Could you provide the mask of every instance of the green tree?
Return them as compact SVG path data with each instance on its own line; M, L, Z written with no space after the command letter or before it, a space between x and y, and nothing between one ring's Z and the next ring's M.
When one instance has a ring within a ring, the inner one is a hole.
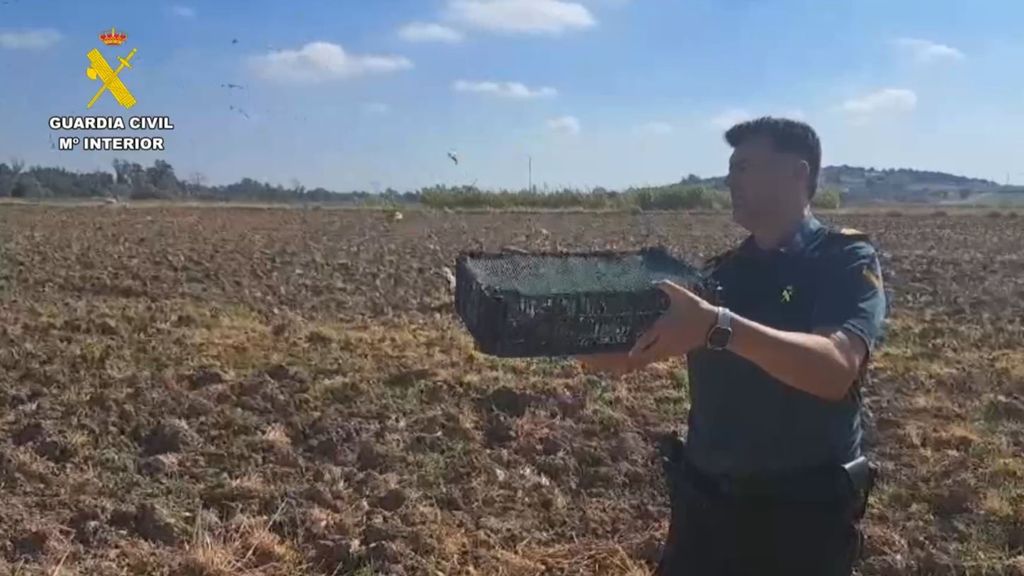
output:
M155 189L156 189L161 197L170 198L180 197L182 194L182 187L175 174L173 168L168 162L158 159L154 163L152 167L146 169L145 173L147 182Z
M0 164L0 197L9 197L13 195L13 191L18 181L25 163L18 159L12 159L11 164Z
M812 207L823 209L838 209L841 205L841 194L838 188L827 187L829 188L819 189L812 200Z
M11 194L12 197L21 198L44 198L52 195L51 191L47 188L41 185L34 175L30 174L26 174L19 178L15 184Z

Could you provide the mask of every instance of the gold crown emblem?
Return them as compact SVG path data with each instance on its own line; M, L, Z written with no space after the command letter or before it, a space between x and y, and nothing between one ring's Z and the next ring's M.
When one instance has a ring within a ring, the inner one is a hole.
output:
M118 32L112 27L110 31L101 33L99 37L103 43L109 46L118 46L124 43L128 35L122 32Z

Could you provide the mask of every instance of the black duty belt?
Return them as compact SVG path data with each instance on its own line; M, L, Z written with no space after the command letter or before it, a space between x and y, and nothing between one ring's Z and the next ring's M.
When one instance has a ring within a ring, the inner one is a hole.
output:
M833 505L847 509L858 518L863 516L868 496L875 481L875 470L864 456L842 465L827 465L778 473L737 476L713 475L702 472L687 460L683 444L676 438L662 449L670 485L675 490L685 485L695 489L704 496L716 499L771 501L780 503L811 504L824 506Z
M709 475L698 470L691 465L687 465L684 473L686 479L704 492L717 496L746 498L769 499L786 501L827 502L840 500L847 495L838 468L825 467L774 474L745 475L741 476Z

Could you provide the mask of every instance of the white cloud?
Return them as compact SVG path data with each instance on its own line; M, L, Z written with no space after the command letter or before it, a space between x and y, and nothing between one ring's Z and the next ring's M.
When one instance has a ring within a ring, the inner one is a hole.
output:
M62 37L60 33L52 29L31 29L29 30L0 32L0 48L14 49L35 50L44 49L52 46L58 42Z
M966 58L964 54L959 50L950 46L922 39L908 38L902 38L895 41L897 45L911 53L917 62L926 64L938 61L960 61Z
M581 125L579 120L573 116L563 116L548 121L548 128L557 132L573 135L578 135L581 131Z
M502 82L482 81L478 82L459 80L453 83L453 89L458 92L466 92L486 94L513 99L527 99L548 98L557 96L557 90L550 87L543 87L532 89L519 82Z
M744 109L734 108L722 112L714 116L710 121L712 126L719 129L726 130L738 123L748 120L753 119L755 115Z
M858 117L862 117L876 113L889 112L909 112L916 108L917 97L913 90L892 88L886 88L860 97L847 100L841 106L844 111Z
M537 34L558 35L566 31L586 29L596 25L596 19L584 5L574 2L559 0L449 0L446 14L446 18L472 28L493 32L516 34Z
M249 63L256 74L268 80L286 82L292 81L313 83L337 79L347 79L369 74L390 73L413 68L412 62L406 58L398 56L359 55L347 53L340 45L324 42L311 42L297 50L280 50L252 58Z
M398 35L403 39L410 42L437 42L453 44L461 42L464 38L462 33L452 28L436 23L426 23L414 22L406 25L399 29Z
M369 115L385 115L390 111L390 107L386 104L378 102L369 102L364 104L363 105L363 112Z
M171 8L173 14L180 17L187 18L194 18L196 15L196 11L192 8L187 6L181 5L173 5Z
M648 135L666 135L671 134L674 130L673 126L665 122L655 121L656 122L651 122L640 125L635 128L636 133Z

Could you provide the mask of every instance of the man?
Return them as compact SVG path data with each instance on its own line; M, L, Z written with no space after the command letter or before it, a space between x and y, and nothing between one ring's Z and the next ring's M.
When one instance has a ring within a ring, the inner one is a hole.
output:
M659 284L672 304L628 354L606 354L582 357L584 365L594 370L621 373L674 357L686 356L691 392L691 405L685 446L677 440L666 464L672 490L672 519L659 573L666 575L850 575L861 548L859 523L873 476L861 454L861 412L860 387L873 346L881 335L886 308L877 253L862 232L825 228L810 212L821 163L821 145L813 129L802 122L766 117L733 126L724 136L733 149L727 178L734 220L751 234L736 248L709 260L707 271L720 289L703 297L667 281Z

